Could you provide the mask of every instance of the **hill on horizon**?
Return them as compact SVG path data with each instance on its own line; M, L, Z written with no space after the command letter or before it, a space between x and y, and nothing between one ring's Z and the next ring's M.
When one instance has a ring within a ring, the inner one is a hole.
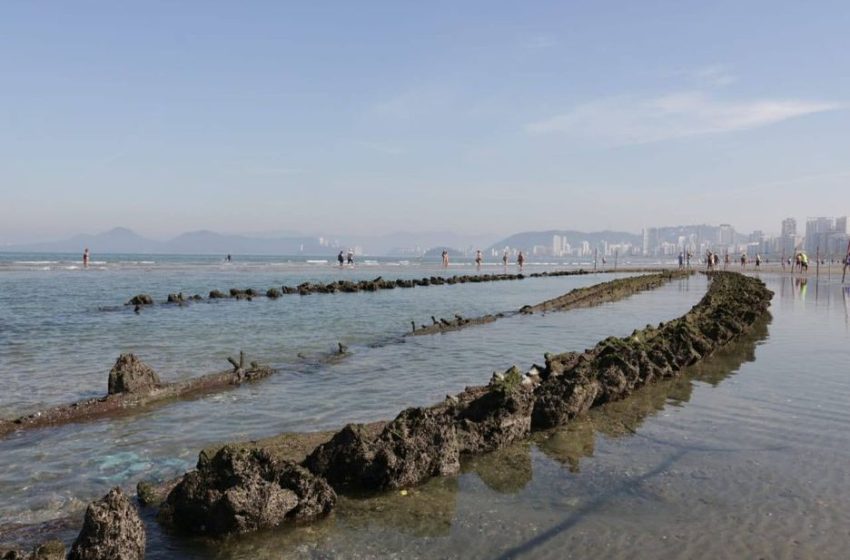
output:
M149 239L127 228L117 227L99 234L79 234L64 240L6 246L3 250L15 252L48 252L77 253L88 247L93 253L186 254L204 254L285 255L289 254L334 255L340 250L360 245L366 249L366 254L375 256L396 255L400 246L419 246L419 253L425 255L448 248L451 254L462 254L470 247L484 247L495 236L487 235L462 235L449 232L395 233L382 236L354 237L332 236L344 240L339 246L320 243L319 237L303 235L273 237L227 234L206 230L187 232L165 241ZM572 230L547 230L516 233L486 248L499 251L506 246L516 249L530 250L536 245L551 247L554 234L566 237L569 243L575 246L586 240L594 246L601 242L642 244L642 235L615 231L583 232Z
M506 246L516 249L529 251L536 245L551 247L555 234L567 238L568 243L574 247L584 241L588 241L592 247L602 242L613 243L630 243L634 245L641 244L643 239L641 235L628 232L606 230L595 232L582 232L574 230L547 230L534 232L522 232L514 234L488 247L486 251L495 250L500 251Z
M63 240L44 242L8 245L0 248L5 251L43 253L81 253L86 246L94 253L183 254L200 254L287 255L301 254L314 255L335 255L338 251L356 247L365 248L365 254L376 256L396 256L400 254L423 254L427 249L438 246L458 248L489 243L497 236L493 235L465 235L447 231L427 232L398 232L382 235L362 236L332 235L322 236L327 240L336 240L331 243L321 242L319 236L286 231L284 235L262 234L250 235L228 234L205 230L187 232L165 241L146 238L125 227L116 227L105 232L94 234L79 234Z

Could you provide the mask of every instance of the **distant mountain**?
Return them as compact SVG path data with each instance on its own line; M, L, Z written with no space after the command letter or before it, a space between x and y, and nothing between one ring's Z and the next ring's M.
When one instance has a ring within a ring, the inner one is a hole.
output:
M585 232L570 230L548 230L546 231L516 233L490 246L487 251L493 249L498 251L507 247L529 251L536 245L548 247L552 247L554 235L566 237L569 244L574 247L579 246L585 240L593 246L603 242L611 244L622 243L630 243L634 245L642 244L642 236L634 233L613 231Z
M477 249L482 248L492 243L499 236L492 234L483 234L471 235L445 231L419 232L407 232L401 231L377 236L345 236L349 243L364 247L370 254L377 255L400 256L417 256L432 248L438 248L448 247L462 251L469 248Z
M31 244L11 245L4 250L23 252L80 252L87 247L94 253L189 254L273 254L278 255L303 253L314 255L335 254L336 249L321 246L315 237L294 237L260 238L236 235L222 234L210 231L200 231L184 233L168 241L158 241L145 238L126 228L118 227L102 233L79 235L64 240Z
M437 257L441 257L444 250L447 251L449 257L461 257L465 256L464 252L448 247L435 247L426 251L423 256L428 258Z
M118 227L105 232L97 234L85 234L77 235L66 240L9 246L7 250L26 252L82 252L84 248L89 247L93 252L104 253L159 253L164 252L164 243L145 238L126 228Z
M467 235L450 232L397 232L389 234L372 236L328 235L321 237L301 234L272 236L266 233L248 235L226 234L205 230L184 233L166 241L148 239L126 228L118 227L102 233L79 235L64 240L24 244L8 245L3 250L22 252L46 252L81 253L86 246L94 253L188 254L243 255L336 255L338 251L360 247L365 254L377 256L382 255L416 257L435 247L446 247L461 253L482 249L491 243L496 235Z
M180 254L270 254L279 255L305 253L313 255L328 254L333 251L326 247L322 247L316 237L294 237L260 238L237 235L222 234L210 231L203 230L185 233L165 243L166 252Z

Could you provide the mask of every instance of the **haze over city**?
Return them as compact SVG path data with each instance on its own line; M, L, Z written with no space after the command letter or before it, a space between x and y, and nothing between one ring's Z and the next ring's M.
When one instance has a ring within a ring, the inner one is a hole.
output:
M640 231L654 225L731 223L740 231L761 230L775 235L783 218L847 214L850 208L849 58L850 6L845 3L730 2L539 4L531 11L513 3L329 3L320 5L156 3L140 5L5 2L0 19L0 72L0 245L44 241L123 226L158 240L196 229L248 234L294 230L312 235L327 231L373 236L399 230L507 234L552 229Z

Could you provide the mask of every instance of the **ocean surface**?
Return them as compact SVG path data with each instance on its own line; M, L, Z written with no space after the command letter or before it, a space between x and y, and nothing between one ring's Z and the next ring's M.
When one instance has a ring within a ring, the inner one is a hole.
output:
M169 292L206 295L212 289L280 287L307 281L412 278L445 274L439 263L379 260L342 269L297 258L260 258L228 264L209 258L106 256L87 270L75 268L71 256L0 255L0 409L4 418L104 393L108 371L121 352L134 352L169 380L227 369L225 358L240 351L281 371L258 383L117 418L14 434L0 441L0 542L21 538L31 528L72 541L87 503L117 484L132 492L137 480L170 478L194 466L199 449L209 444L269 436L280 432L337 428L348 422L389 418L406 406L431 404L514 364L526 369L548 351L581 350L610 335L619 335L684 314L706 292L706 279L699 275L613 303L561 313L512 317L450 334L405 338L411 320L428 324L430 316L475 315L511 310L624 274L604 274L392 290L372 293L318 295L152 307L137 314L123 304L133 295L146 292L162 302ZM770 273L762 277L775 293L770 317L751 334L677 379L639 391L634 397L596 411L586 419L499 452L467 461L460 476L434 480L404 496L392 493L367 499L344 498L333 516L315 525L280 529L214 543L165 535L147 512L148 558L509 558L715 558L719 557L840 558L850 537L850 470L850 389L850 287L834 276L817 280ZM352 354L331 364L311 358L333 350L338 341L348 345ZM540 263L525 267L529 271L570 268L568 263ZM474 266L457 264L447 274L475 273ZM499 265L481 272L502 272Z

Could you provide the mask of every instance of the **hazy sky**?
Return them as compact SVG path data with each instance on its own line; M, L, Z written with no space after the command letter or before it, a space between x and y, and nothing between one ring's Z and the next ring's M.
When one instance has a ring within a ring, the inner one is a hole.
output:
M213 2L7 1L0 3L0 242L99 231L120 225L157 238L201 227L230 232L285 230L380 233L403 229L506 233L547 228L640 230L644 225L731 222L740 230L778 231L781 217L850 214L850 6L849 2L713 1L532 2L466 1Z

